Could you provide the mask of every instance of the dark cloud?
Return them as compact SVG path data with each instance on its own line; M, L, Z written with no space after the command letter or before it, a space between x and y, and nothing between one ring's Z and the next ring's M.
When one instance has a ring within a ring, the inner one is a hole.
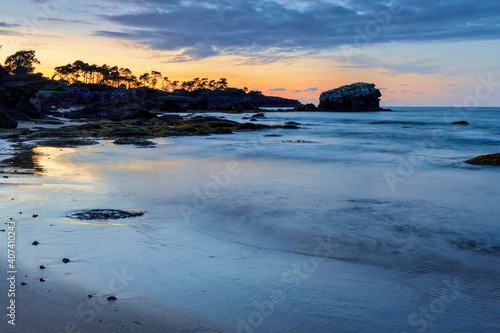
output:
M309 88L304 90L303 92L317 92L318 90L318 88L316 87L312 87L314 88Z
M0 22L0 27L8 28L11 27L17 27L20 25L16 24L13 24L4 22Z
M298 1L258 0L211 0L189 1L174 0L167 3L160 0L128 0L119 2L136 9L125 14L103 15L106 20L116 25L116 32L100 31L97 35L130 40L158 50L184 51L178 61L203 58L219 55L271 55L267 60L271 62L282 58L272 56L273 52L320 52L334 49L343 45L358 46L390 42L400 42L493 39L500 39L500 7L497 0L486 0L474 2L467 0L422 0L418 1L394 0L391 5L386 1L347 0L340 2L325 0ZM119 4L117 0L108 1Z
M269 91L276 92L285 91L288 89L282 88L275 88L273 89L269 89Z

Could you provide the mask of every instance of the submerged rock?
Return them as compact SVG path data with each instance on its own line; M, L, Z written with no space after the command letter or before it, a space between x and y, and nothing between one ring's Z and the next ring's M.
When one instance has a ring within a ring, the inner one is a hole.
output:
M94 209L92 210L87 210L83 211L75 212L67 216L69 218L85 221L96 220L113 220L138 217L144 216L145 212L139 211L126 211L114 209Z
M500 152L495 154L481 155L481 156L465 161L465 163L473 165L483 165L500 166Z
M331 90L323 92L320 97L320 103L318 107L318 111L340 111L344 112L357 111L388 111L380 107L380 99L381 95L380 90L375 88L375 84L361 83L362 82L344 86Z
M118 145L130 145L143 146L141 147L148 146L154 146L157 144L153 142L145 139L137 138L119 138L121 139L116 139L113 143L113 144Z
M451 123L453 125L468 125L470 124L466 121L459 121Z
M84 139L69 139L65 138L67 139L51 139L47 140L37 141L37 145L41 146L58 148L71 147L88 146L95 145L99 144L99 142L94 140Z

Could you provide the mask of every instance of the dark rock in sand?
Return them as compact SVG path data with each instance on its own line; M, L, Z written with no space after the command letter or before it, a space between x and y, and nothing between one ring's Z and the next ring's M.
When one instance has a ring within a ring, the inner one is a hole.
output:
M376 89L374 84L360 83L362 82L344 86L328 91L323 92L320 97L320 103L318 107L318 111L339 111L343 112L360 111L389 111L380 108L380 100L381 94L379 89Z
M70 259L66 258L63 258L62 261L63 263L67 263L70 262Z
M470 124L466 121L459 121L451 123L453 125L468 125Z
M36 246L40 244L38 241L35 241L31 244L34 246Z
M114 209L95 209L89 210L76 212L71 214L66 217L70 218L84 221L95 220L114 220L121 219L138 217L143 216L146 212L136 211L126 211Z
M485 165L496 166L500 166L500 153L495 153L497 154L482 155L478 157L465 161L465 163L473 165Z
M39 119L43 115L31 104L30 99L44 86L51 81L37 74L26 74L24 75L8 75L3 77L0 82L0 107L3 107L9 117L15 120L28 120L31 118Z
M109 301L114 301L118 299L114 296L110 296L106 299Z

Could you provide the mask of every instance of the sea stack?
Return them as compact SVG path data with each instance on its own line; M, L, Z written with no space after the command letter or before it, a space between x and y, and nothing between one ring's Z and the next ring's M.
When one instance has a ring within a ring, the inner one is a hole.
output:
M375 88L375 84L372 84L360 82L344 86L331 90L323 92L320 97L320 103L318 107L318 111L331 111L344 112L367 111L390 111L390 110L380 108L380 99L381 95L380 90Z

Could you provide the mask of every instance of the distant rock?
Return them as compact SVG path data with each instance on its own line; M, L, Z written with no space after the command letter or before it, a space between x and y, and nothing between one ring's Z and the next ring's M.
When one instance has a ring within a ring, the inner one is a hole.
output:
M167 112L183 112L184 110L184 108L178 104L168 99L164 101L162 106L160 107L160 111Z
M254 118L260 118L265 117L264 113L258 113L256 114L255 114L251 117Z
M314 104L310 103L309 104L301 105L295 107L294 110L295 111L302 111L311 112L318 111L317 107Z
M85 221L94 220L115 220L119 219L139 217L143 216L146 212L138 211L126 211L115 209L93 209L91 210L75 212L67 216L69 218Z
M496 153L496 154L483 155L469 160L465 161L465 163L473 165L483 165L500 166L500 153Z
M453 125L468 125L470 124L466 121L459 121L451 123Z
M253 107L248 101L244 100L245 101L240 101L236 103L233 107L234 110L239 112L246 111L252 111L258 109L258 108Z
M381 94L379 89L376 89L374 84L360 83L362 82L344 86L331 90L323 92L320 97L320 103L318 107L318 111L337 111L341 112L360 111L389 111L380 107L380 100Z

